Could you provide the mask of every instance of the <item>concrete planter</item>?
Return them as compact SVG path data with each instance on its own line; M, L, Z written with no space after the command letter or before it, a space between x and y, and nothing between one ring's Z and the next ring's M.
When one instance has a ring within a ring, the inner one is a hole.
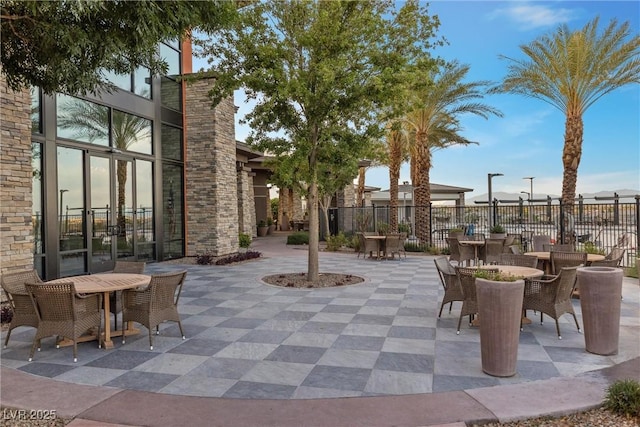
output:
M500 377L509 377L516 374L517 357L521 322L524 291L524 280L519 280L512 282L501 282L477 278L476 283L477 302L479 311L482 370L489 375Z
M582 311L584 333L586 350L591 353L602 355L613 355L618 353L621 301L623 274L622 269L610 267L579 267L577 271L577 283L580 294L580 303Z
M263 237L266 236L269 228L268 226L258 226L257 230L257 234L259 237Z

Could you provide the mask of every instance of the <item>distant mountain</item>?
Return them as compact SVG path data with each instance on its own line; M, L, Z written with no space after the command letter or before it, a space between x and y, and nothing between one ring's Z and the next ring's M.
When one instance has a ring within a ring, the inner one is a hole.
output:
M585 203L595 203L606 202L606 200L596 200L596 198L613 197L616 192L623 203L624 202L630 202L636 195L640 195L640 190L620 189L622 190L602 191L594 193L581 193ZM525 202L527 199L527 194L518 193L496 192L492 192L492 198L500 200L517 202L521 196ZM466 199L465 202L469 205L473 204L477 201L486 203L489 195L486 193L475 197ZM545 199L549 196L555 200L559 199L562 196L553 194L541 194L535 193L534 200L538 200Z

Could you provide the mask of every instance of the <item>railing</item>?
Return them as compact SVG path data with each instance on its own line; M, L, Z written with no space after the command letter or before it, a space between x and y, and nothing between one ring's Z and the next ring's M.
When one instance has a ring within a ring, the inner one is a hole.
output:
M640 196L636 196L631 203L623 203L616 197L609 203L597 203L598 199L589 199L579 198L574 206L573 214L557 199L504 201L494 200L491 209L486 205L454 206L440 206L432 205L428 207L399 205L398 210L398 219L399 227L413 237L415 228L414 220L416 212L421 209L430 209L431 227L431 236L429 242L421 242L441 250L447 247L446 238L450 229L461 228L469 234L482 234L489 238L489 215L494 215L493 224L501 224L507 233L520 235L526 251L526 245L533 235L548 235L558 243L575 243L578 250L595 250L607 253L615 246L626 249L622 264L626 266L634 265L640 245ZM377 231L389 224L390 208L386 205L365 207L332 208L330 230L333 235L341 231L348 234L358 231Z

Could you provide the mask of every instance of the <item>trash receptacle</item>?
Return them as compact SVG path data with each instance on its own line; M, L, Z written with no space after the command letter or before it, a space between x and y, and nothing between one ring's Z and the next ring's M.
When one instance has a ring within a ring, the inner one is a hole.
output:
M586 350L591 353L602 355L612 355L618 353L620 322L621 300L623 273L622 269L610 267L578 267L577 272L577 285L579 290Z
M475 225L473 224L468 224L466 230L466 234L471 236L475 234Z

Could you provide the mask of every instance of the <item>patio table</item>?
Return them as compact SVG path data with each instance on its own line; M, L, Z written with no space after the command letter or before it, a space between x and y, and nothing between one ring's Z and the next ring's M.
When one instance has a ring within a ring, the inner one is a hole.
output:
M478 266L479 262L478 252L479 248L485 245L485 241L483 240L458 240L459 245L468 245L473 246L474 250L475 265Z
M381 252L386 255L385 252L385 248L386 236L384 235L364 235L365 240L372 240L376 241L377 245L377 254L376 259L380 260L380 252Z

